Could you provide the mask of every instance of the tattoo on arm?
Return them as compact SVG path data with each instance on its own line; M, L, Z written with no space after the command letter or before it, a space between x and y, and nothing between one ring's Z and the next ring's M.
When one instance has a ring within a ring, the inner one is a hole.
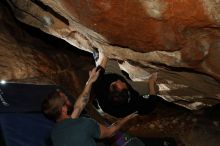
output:
M82 111L84 107L85 107L89 100L89 92L86 92L82 94L80 98L79 96L80 100L79 98L79 103L75 105L77 106L74 108L79 108L80 110L81 111Z
M86 104L88 103L90 94L88 93L90 92L86 92L82 95L83 101L82 102Z
M76 103L74 105L74 110L72 114L72 118L76 118L80 115L82 111L85 107L89 101L90 96L90 92L92 84L93 83L88 83L85 87L83 91L76 101Z

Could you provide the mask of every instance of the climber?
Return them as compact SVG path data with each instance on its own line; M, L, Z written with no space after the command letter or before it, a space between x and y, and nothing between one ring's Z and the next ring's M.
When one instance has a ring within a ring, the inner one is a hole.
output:
M155 101L158 99L156 90L156 86L157 74L155 73L152 74L148 81L144 82L144 84L149 84L148 85L149 89L149 96L145 96L145 98L138 93L132 86L132 82L128 83L129 81L125 79L118 71L120 71L120 69L117 64L117 62L112 61L110 66L110 63L107 68L107 65L109 60L108 59L103 53L99 53L95 52L96 53L93 53L94 58L96 61L96 65L100 70L100 75L98 79L93 85L92 92L92 96L95 100L94 105L95 104L97 108L101 107L101 108L104 112L116 117L122 117L127 115L135 111L138 111L140 115L141 114L147 114L154 110L155 105ZM119 73L105 73L110 67L111 69L109 70L114 70L114 72L118 72ZM147 86L145 85L145 91L147 91ZM142 86L143 88L143 83L142 82Z

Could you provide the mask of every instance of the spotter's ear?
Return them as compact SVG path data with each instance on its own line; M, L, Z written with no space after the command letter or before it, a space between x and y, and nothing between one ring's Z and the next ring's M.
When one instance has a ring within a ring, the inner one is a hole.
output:
M59 92L60 97L61 96L65 96L66 95L62 92Z
M67 114L67 108L64 104L61 109L61 114L65 114L63 115Z

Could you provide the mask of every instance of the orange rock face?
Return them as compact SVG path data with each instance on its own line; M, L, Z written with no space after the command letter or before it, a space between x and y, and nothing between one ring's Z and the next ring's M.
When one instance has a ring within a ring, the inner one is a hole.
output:
M169 52L177 50L181 51L181 61L185 63L187 67L210 74L219 80L220 78L220 65L212 66L214 60L220 57L218 50L220 46L216 44L220 39L220 33L219 24L220 15L214 16L217 19L213 19L213 15L214 15L219 11L215 5L219 5L219 3L208 2L203 0L197 1L186 0L182 1L172 0L141 1L131 0L133 1L125 0L107 0L109 1L101 0L92 1L80 0L82 1L74 0L60 0L67 12L85 26L104 36L108 40L109 44L128 48L138 52L163 51L167 51ZM217 54L213 56L215 59L206 59L211 50Z
M128 47L137 51L142 52L146 52L158 50L165 50L169 51L178 50L182 49L184 44L186 40L186 31L194 27L196 28L209 26L212 24L207 16L205 15L204 10L202 3L194 2L189 0L181 1L172 0L151 2L132 1L124 0L120 1L116 0L102 1L104 0L89 1L83 0L79 1L75 0L61 0L61 2L69 13L79 20L82 24L97 32L101 34L107 38L110 44Z

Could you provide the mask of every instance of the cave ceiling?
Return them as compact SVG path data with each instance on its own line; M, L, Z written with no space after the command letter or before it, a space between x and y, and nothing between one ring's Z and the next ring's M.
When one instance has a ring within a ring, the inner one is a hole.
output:
M160 90L160 95L167 100L183 106L190 109L197 109L218 104L220 101L220 21L220 2L211 0L200 0L196 1L188 0L183 0L179 1L173 0L91 0L22 0L7 0L12 10L15 17L20 21L26 24L37 28L51 35L55 36L64 40L77 48L91 53L95 50L101 51L110 58L125 61L119 66L128 73L133 80L140 80L147 77L151 73L158 72L158 83Z

